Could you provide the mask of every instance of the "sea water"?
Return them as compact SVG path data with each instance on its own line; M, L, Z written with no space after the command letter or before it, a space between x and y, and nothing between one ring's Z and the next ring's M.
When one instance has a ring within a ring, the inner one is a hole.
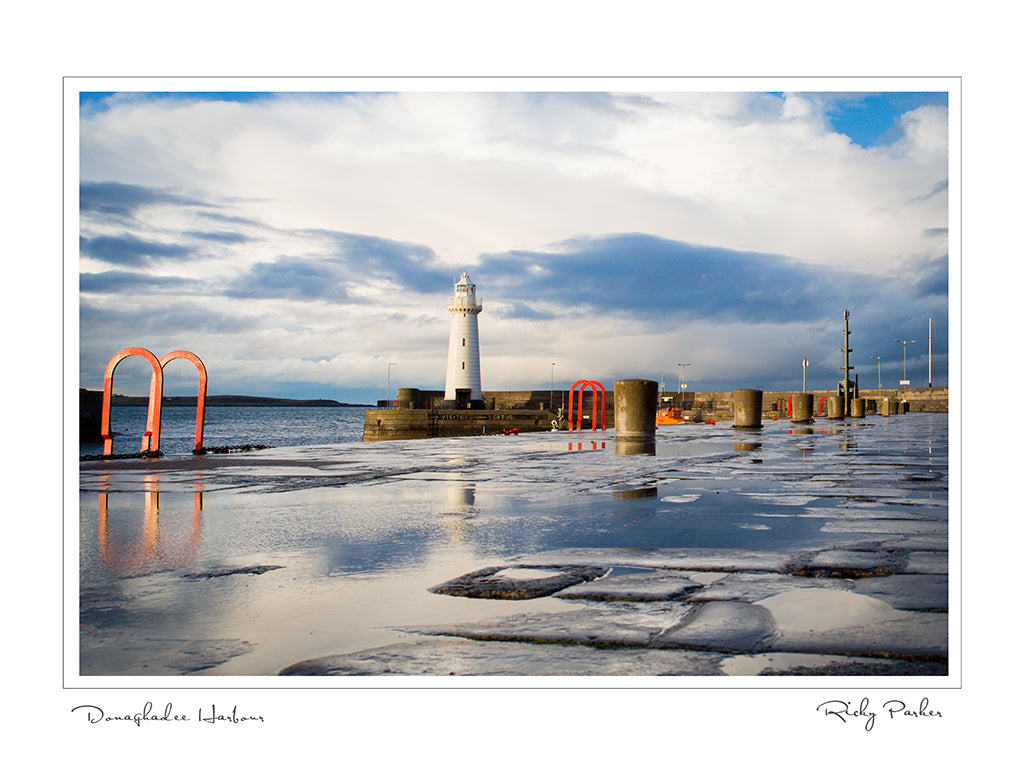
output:
M255 445L278 447L362 442L365 407L290 407L212 406L205 410L203 445L208 448L228 446ZM160 443L160 450L166 455L190 455L194 447L196 406L166 406L162 409ZM111 418L111 428L115 434L112 451L115 455L137 453L140 449L142 436L145 431L147 406L113 406ZM102 443L82 444L79 455L97 455L102 453Z

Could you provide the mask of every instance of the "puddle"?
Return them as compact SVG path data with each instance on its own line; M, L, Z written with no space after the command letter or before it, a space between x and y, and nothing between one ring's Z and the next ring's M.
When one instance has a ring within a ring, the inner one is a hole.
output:
M878 599L845 591L817 588L804 588L783 593L754 603L770 610L779 629L785 631L821 631L869 624L895 617L898 612L886 603Z
M720 440L706 439L674 439L659 434L655 448L655 454L659 457L685 457L690 458L711 456L717 454L728 453L733 444Z
M795 667L812 668L825 667L836 662L836 657L828 655L789 653L774 653L751 656L735 656L727 658L721 662L721 669L724 674L732 676L756 676L769 671L784 671Z
M528 580L554 578L563 575L563 571L551 569L544 569L521 567L511 567L498 572L486 577L489 580L509 579L516 580Z

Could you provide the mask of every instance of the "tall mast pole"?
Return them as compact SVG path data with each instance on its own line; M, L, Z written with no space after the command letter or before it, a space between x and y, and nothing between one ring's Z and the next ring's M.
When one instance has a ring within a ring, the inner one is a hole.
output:
M852 368L849 363L849 354L852 350L849 346L849 311L844 309L844 347L842 351L844 352L844 365L842 369L844 372L843 389L844 393L844 416L848 416L850 412L849 406L850 398L850 387L849 372Z
M929 334L928 343L929 347L928 358L928 387L932 388L932 319L929 317Z

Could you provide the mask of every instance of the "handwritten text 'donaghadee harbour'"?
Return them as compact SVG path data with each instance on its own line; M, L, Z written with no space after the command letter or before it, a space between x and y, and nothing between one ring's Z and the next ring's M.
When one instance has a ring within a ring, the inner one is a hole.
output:
M81 710L89 724L95 724L113 722L126 722L141 727L144 723L189 722L213 724L218 723L227 723L264 722L263 715L241 714L237 705L227 709L217 709L216 705L212 705L208 708L200 707L195 717L174 711L173 704L167 703L162 712L157 712L151 702L147 702L139 711L131 712L106 713L101 707L89 704L76 706L70 711L75 712Z
M824 702L815 709L827 716L833 716L844 723L855 722L863 722L866 731L873 730L879 710L872 709L869 699L865 696L856 706L850 701L836 699ZM928 698L922 698L916 708L900 700L892 699L882 704L880 712L883 716L883 720L887 719L891 721L927 718L942 717L942 712L931 708Z

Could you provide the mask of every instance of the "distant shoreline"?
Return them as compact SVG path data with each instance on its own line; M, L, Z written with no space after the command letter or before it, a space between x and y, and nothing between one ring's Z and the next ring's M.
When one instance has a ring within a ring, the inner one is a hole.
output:
M315 407L360 407L369 408L374 406L368 404L350 403L327 399L292 399L236 395L206 396L205 403L207 407ZM198 404L196 396L176 396L162 398L161 407L194 407ZM111 406L148 406L148 397L124 396L114 394L111 400Z

